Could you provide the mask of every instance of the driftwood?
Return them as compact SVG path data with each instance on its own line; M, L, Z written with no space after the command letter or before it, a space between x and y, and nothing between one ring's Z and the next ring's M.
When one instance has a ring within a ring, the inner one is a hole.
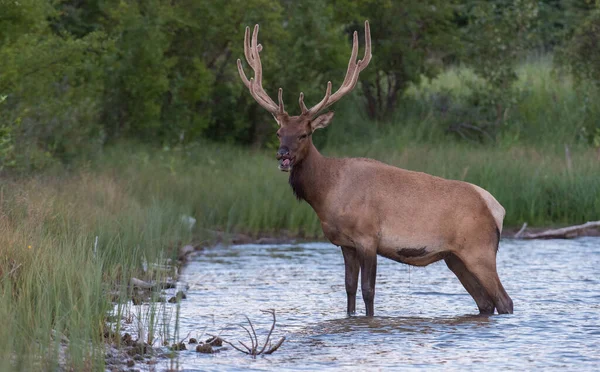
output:
M585 231L589 229L596 228L600 228L600 221L590 221L586 223L581 225L579 225L566 227L557 229L553 229L538 233L523 233L528 224L524 224L520 231L515 235L515 238L528 239L565 239L574 238L581 235Z
M176 287L176 281L167 280L160 282L148 282L132 277L130 281L131 287L143 290L153 291L165 289L171 289Z
M282 345L286 337L282 337L274 346L269 343L271 335L275 327L276 321L275 310L271 309L269 310L260 310L264 313L272 314L273 319L272 326L262 347L259 342L255 329L250 319L246 316L247 321L250 327L250 330L242 325L239 326L244 329L250 338L250 347L241 341L237 341L245 348L243 349L228 341L221 339L223 343L225 343L237 350L248 355L255 356L263 354L271 354L277 350Z

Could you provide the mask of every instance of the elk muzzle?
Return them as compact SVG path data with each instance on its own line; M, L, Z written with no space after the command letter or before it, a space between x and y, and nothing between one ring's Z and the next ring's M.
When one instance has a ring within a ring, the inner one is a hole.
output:
M289 148L286 146L282 146L278 149L276 157L279 162L279 166L278 166L281 171L287 172L291 171L293 164L293 160L294 160L290 153Z

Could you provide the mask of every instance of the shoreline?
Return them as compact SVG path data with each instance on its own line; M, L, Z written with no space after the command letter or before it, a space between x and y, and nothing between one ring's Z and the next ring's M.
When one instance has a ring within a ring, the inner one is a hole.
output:
M222 231L210 230L208 232L211 236L210 242L207 244L206 240L201 243L192 243L191 245L197 250L216 246L220 244L231 245L256 244L260 245L277 244L290 244L306 242L329 242L324 236L307 236L302 233L294 233L284 230L278 234L262 232L256 233L227 233ZM522 229L516 225L504 228L501 234L501 239L520 239L514 236ZM569 226L554 226L552 227L527 227L526 232L536 234L555 229L567 227ZM589 229L580 232L576 237L600 237L600 229Z

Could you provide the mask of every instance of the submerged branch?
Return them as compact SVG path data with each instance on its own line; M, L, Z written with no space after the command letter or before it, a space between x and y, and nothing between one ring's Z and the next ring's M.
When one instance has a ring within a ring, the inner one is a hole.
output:
M244 329L248 335L250 339L252 347L249 347L241 341L237 341L247 350L244 350L238 347L231 342L222 339L222 341L237 350L248 355L255 356L263 354L271 354L277 350L282 345L285 340L284 336L272 347L270 343L270 339L276 323L275 309L271 309L269 310L260 310L264 313L272 314L273 319L272 324L266 339L264 343L261 347L254 327L250 319L246 316L249 325L252 332L242 325L239 326Z

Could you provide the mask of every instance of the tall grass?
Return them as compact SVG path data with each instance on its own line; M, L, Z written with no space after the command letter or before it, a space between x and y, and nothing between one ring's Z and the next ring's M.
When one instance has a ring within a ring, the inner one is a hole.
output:
M133 144L121 144L106 149L99 158L64 169L24 178L4 179L0 189L0 317L6 321L0 329L0 370L50 370L59 364L75 370L98 370L104 367L103 333L106 313L112 306L107 295L111 289L120 288L122 302L127 301L126 284L132 276L143 275L141 262L156 262L175 255L178 247L193 239L208 239L210 229L231 232L281 234L283 230L310 238L322 237L319 221L309 206L296 200L287 184L287 175L277 170L273 152L215 144L200 143L192 146L164 150ZM540 226L569 224L600 219L600 153L580 140L578 131L583 117L580 98L569 79L555 75L546 60L520 68L517 85L523 94L511 113L510 127L492 144L482 145L456 141L446 134L444 120L427 104L433 95L450 91L457 102L470 94L464 79L478 81L468 70L452 69L438 79L409 90L404 105L392 123L364 121L352 102L340 108L331 128L314 135L317 145L327 156L366 156L405 168L475 183L489 190L507 208L505 226L517 226L524 222ZM193 216L198 222L192 232L182 222L182 216ZM157 326L159 313L146 314L150 326ZM62 344L60 335L64 335L70 342ZM565 145L569 146L570 158L565 156Z
M152 262L160 257L165 249L176 240L189 240L189 235L181 225L180 218L181 210L174 205L155 200L142 204L113 173L91 173L83 170L72 175L64 174L59 178L48 176L4 182L0 190L0 315L5 321L0 330L0 370L53 370L59 362L76 370L99 370L104 363L103 332L106 313L112 306L108 297L109 291L119 283L128 283L129 277L140 272L142 258ZM66 346L60 343L64 335L69 341Z
M447 178L463 180L477 184L489 190L508 209L504 226L517 226L525 222L535 226L544 226L577 223L600 218L600 154L586 146L570 146L568 161L563 145L536 147L525 146L495 147L454 143L410 145L399 139L397 147L390 146L396 140L389 136L368 144L350 145L334 149L324 149L323 154L330 156L362 156L372 158L407 169L425 172ZM191 215L199 221L199 225L207 228L252 234L265 233L278 234L283 230L309 237L322 237L318 219L307 204L296 201L287 182L287 174L277 170L273 154L261 151L252 151L221 145L205 144L190 150L159 152L142 148L134 151L136 159L120 163L115 170L144 204L155 198L183 207L187 206ZM114 167L117 162L108 159L120 157L121 150L113 149L114 153L107 156L100 168Z

